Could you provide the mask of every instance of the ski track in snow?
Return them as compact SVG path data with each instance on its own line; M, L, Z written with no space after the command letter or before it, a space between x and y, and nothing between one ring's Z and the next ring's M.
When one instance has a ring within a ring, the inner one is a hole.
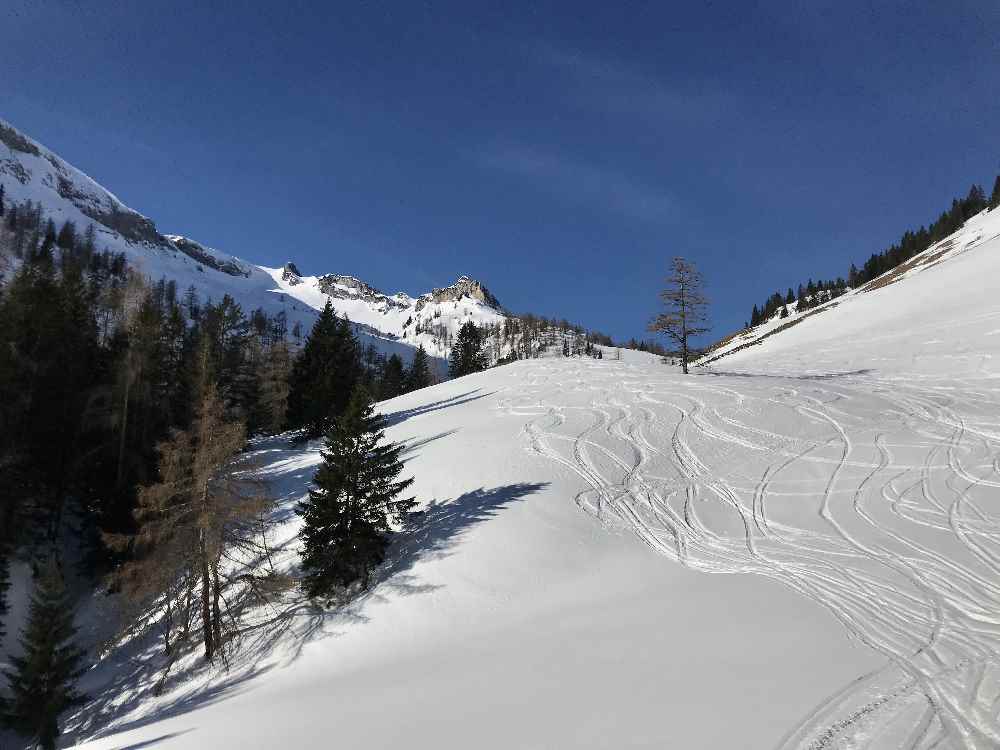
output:
M896 747L917 750L944 747L1000 747L1000 577L1000 513L995 504L1000 481L1000 424L983 415L1000 415L1000 388L987 377L935 381L926 377L887 381L863 375L816 379L761 377L650 375L650 370L582 363L568 378L565 364L540 365L523 390L500 399L501 410L528 418L523 431L527 450L579 476L584 485L575 502L610 528L629 530L656 551L691 568L709 572L762 574L778 581L828 609L853 637L886 658L886 667L856 681L821 705L784 739L782 748Z

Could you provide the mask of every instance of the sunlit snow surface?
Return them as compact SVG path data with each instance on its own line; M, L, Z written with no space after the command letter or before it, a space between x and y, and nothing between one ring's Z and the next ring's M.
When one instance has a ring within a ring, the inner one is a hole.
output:
M834 308L685 377L653 360L541 360L520 362L385 402L392 438L408 443L407 465L426 513L399 535L376 589L344 610L323 615L292 598L280 633L252 639L228 672L198 666L196 655L179 665L162 697L148 694L162 662L152 642L122 646L87 677L94 700L74 721L71 737L105 749L155 742L164 747L294 747L543 748L583 747L988 748L1000 746L1000 449L1000 251L996 216L976 218L948 257L874 291L846 296ZM273 440L260 446L287 521L274 541L282 565L294 570L296 522L289 509L306 490L318 456Z
M143 747L596 748L988 748L1000 746L1000 367L1000 214L980 216L893 283L841 298L819 314L685 376L649 357L527 360L385 402L391 439L407 442L407 466L424 513L398 535L375 589L341 611L319 612L295 595L248 620L276 625L250 633L229 669L204 667L193 652L176 664L160 696L151 694L164 666L156 639L119 643L83 681L93 700L68 722L69 740L95 748ZM291 510L308 489L319 448L293 449L279 437L256 445L272 483L281 524L272 542L278 566L296 572L298 522ZM84 636L96 636L108 601L98 596L83 614Z

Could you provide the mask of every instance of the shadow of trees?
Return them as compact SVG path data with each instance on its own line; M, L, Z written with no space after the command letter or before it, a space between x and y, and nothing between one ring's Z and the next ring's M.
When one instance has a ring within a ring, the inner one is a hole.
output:
M496 391L482 392L480 388L468 392L410 409L401 410L384 415L387 426L393 426L413 417L467 403L491 396Z
M445 502L432 501L425 510L412 514L402 530L394 535L386 558L368 591L330 610L316 605L296 589L285 597L279 606L259 609L258 615L243 631L227 669L203 663L193 651L168 679L162 676L162 652L156 639L147 637L122 646L110 653L101 670L112 675L112 680L100 686L84 685L92 699L69 721L62 741L71 744L140 728L231 698L249 688L247 684L273 669L295 662L309 642L339 635L345 627L369 622L366 606L370 600L429 593L443 586L422 581L412 569L421 561L439 559L452 553L470 529L492 518L506 508L546 487L546 483L518 483L486 489L478 488ZM167 734L132 747L146 747L175 736ZM193 688L174 698L169 697L189 683ZM116 719L127 719L109 730L101 730ZM148 705L150 709L133 719L126 718ZM163 685L162 696L155 695L156 683Z

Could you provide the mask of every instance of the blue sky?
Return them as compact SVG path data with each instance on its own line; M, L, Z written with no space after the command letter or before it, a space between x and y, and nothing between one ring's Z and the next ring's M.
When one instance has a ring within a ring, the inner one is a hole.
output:
M680 254L694 260L706 274L716 336L746 321L751 306L774 290L814 277L838 276L913 224L928 221L975 180L989 189L1000 166L1000 6L994 0L937 2L707 2L703 3L251 2L0 0L0 114L77 165L170 233L180 233L266 266L294 260L305 273L350 272L389 292L422 292L465 273L483 280L509 309L562 316L622 338L643 335L669 257Z

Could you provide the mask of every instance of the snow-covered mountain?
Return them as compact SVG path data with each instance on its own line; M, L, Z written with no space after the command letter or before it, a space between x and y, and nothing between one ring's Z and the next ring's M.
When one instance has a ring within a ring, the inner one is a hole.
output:
M90 700L66 717L67 742L95 750L152 746L182 750L205 747L528 748L980 748L1000 748L1000 585L1000 293L1000 210L973 217L960 231L870 284L817 307L766 323L723 344L686 378L651 356L527 359L407 394L378 406L389 417L388 438L407 445L403 455L421 511L397 536L371 590L338 609L322 610L290 591L279 607L251 612L241 648L226 666L204 664L198 648L186 648L168 669L158 634L123 639L100 654L82 681ZM383 294L351 276L304 276L294 265L262 270L177 237L128 240L129 258L192 270L228 290L226 278L258 285L261 295L309 310L327 300L400 347L438 320L459 321L497 308L485 289L467 280L418 298ZM299 573L299 520L292 510L310 489L321 445L293 446L279 436L253 446L277 504L271 549L282 572ZM38 169L21 187L58 193L58 168L20 143L0 168L5 185L19 166ZM109 634L115 597L97 592L81 608L81 639L92 648ZM121 217L128 211L103 191L80 202L93 213ZM45 193L50 203L82 224L83 207ZM82 195L89 183L71 174Z
M938 329L947 331L947 342L962 341L965 348L976 356L981 350L981 335L996 335L975 326L955 326L952 319L961 316L962 308L973 310L988 304L997 293L995 276L973 274L948 282L952 275L976 266L968 257L971 252L985 246L992 246L1000 235L1000 210L984 211L968 220L961 229L879 277L845 294L799 312L795 302L788 305L789 315L783 319L777 313L764 323L736 333L724 339L707 352L698 364L705 366L716 362L721 369L742 361L755 361L763 354L796 350L803 361L823 355L836 340L846 353L881 345L885 337L880 323L887 314L911 320L913 334L919 336L917 321L924 321L930 328L936 318L942 321ZM935 350L945 343L945 339L925 340L926 351L916 355L922 366L934 360ZM936 290L942 283L958 285L961 294L952 299ZM955 309L941 308L950 301L956 305ZM871 355L878 360L878 352L870 351Z
M274 281L276 291L315 309L321 309L329 299L340 314L378 334L414 347L422 344L432 356L446 357L454 338L462 324L470 320L479 325L500 325L505 319L498 300L478 281L462 276L454 283L414 298L403 292L387 295L353 276L330 274L318 276L303 276L295 264L290 262L279 268L264 268Z
M97 248L125 254L130 264L151 279L175 280L181 291L193 285L203 299L219 300L227 293L248 311L259 308L272 315L284 311L291 327L298 320L306 332L329 298L338 313L350 317L364 345L371 344L386 354L398 353L408 359L421 343L433 357L447 357L452 341L461 325L470 319L479 324L501 324L505 318L499 302L482 283L462 275L452 284L415 297L402 292L388 295L353 276L333 274L303 276L293 261L280 268L263 268L183 236L161 233L153 221L131 208L97 182L6 122L0 119L0 183L4 186L7 203L17 205L30 201L41 206L45 216L59 225L72 220L80 233L94 226Z
M389 438L407 443L406 468L423 511L397 538L372 590L347 606L324 613L290 596L282 629L251 638L227 671L204 666L195 648L176 664L162 694L153 694L165 663L153 638L120 644L87 674L84 686L93 698L68 721L69 740L97 750L153 744L163 748L312 746L446 748L581 747L982 748L1000 747L999 611L1000 487L1000 210L974 218L958 233L899 270L772 335L684 376L654 361L560 358L522 361L424 389L380 405L390 417ZM257 446L284 519L273 541L281 569L296 572L298 519L289 511L308 490L320 447L292 448L279 439ZM107 602L97 595L84 615L85 634L99 632Z

